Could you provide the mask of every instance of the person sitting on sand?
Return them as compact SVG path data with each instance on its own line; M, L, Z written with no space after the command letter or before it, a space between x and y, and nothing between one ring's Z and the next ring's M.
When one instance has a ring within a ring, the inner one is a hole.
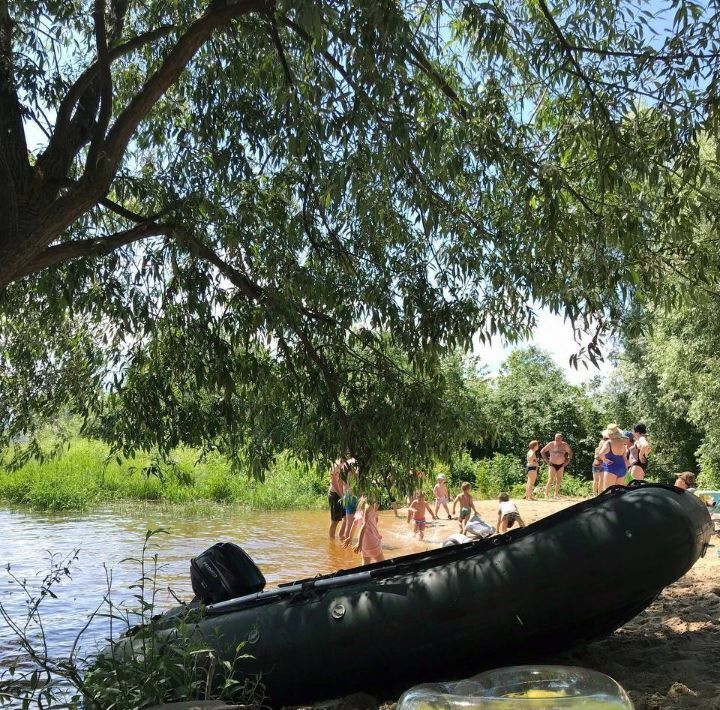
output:
M448 505L449 499L449 492L445 481L445 477L442 473L437 476L437 482L433 489L433 491L435 498L435 507L434 512L436 516L441 505L447 514L448 519L452 519Z
M497 527L498 534L503 534L517 523L518 527L524 527L525 525L519 514L516 504L511 502L507 493L503 492L499 496L498 518Z
M452 515L454 515L458 502L460 505L460 513L459 518L460 532L464 534L464 525L470 518L471 512L479 514L475 507L471 492L471 484L468 482L463 482L461 486L461 492L453 501Z
M689 471L678 474L675 483L675 487L680 488L684 490L688 490L696 486L696 481L695 474Z
M365 500L361 509L362 513L362 522L360 527L358 541L356 545L353 549L355 553L360 553L364 565L384 560L384 556L381 545L382 538L377 526L377 511L375 505Z
M422 491L418 491L416 499L412 501L409 510L413 518L413 535L419 534L419 539L424 540L424 530L426 525L425 514L426 510L437 521L437 516L433 511L427 502Z
M553 440L546 445L540 452L543 459L548 466L548 479L545 490L545 497L549 499L551 490L555 487L553 497L557 498L561 486L564 473L573 456L573 450L563 439L562 433L556 433Z

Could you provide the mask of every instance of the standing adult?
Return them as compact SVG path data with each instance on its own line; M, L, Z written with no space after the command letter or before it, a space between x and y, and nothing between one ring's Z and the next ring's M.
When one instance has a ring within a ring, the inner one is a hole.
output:
M651 446L646 436L647 432L646 426L642 423L634 424L633 431L633 437L634 441L628 452L628 457L631 475L634 480L641 480L645 478L648 462L648 455L651 449Z
M603 485L603 463L600 453L607 439L604 432L603 433L602 438L595 449L594 453L594 457L592 465L593 487L593 495L599 495L604 490Z
M625 442L625 437L623 433L619 428L617 424L613 423L608 425L606 429L603 433L603 437L607 437L599 453L599 457L602 462L603 470L603 490L614 485L625 485L625 478L627 474L627 448Z
M539 443L536 439L529 443L529 448L526 455L526 468L527 480L525 494L524 498L527 500L534 500L532 494L537 480L539 465L537 457L537 452L539 448Z
M554 492L553 497L557 497L562 481L565 470L572 459L573 455L573 449L565 442L561 433L556 433L553 440L544 446L540 453L543 459L548 466L548 479L545 490L545 497L549 499L551 490L554 486Z
M330 517L329 538L335 539L336 530L339 523L344 520L345 515L345 511L342 499L343 495L343 483L341 475L343 470L347 465L345 458L339 458L331 465L328 495L328 500L330 511Z

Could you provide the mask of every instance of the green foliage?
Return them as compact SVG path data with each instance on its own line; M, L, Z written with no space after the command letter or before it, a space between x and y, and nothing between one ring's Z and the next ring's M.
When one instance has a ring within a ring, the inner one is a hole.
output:
M85 2L4 2L11 46L0 68L0 123L10 132L0 151L0 446L29 435L26 451L38 455L37 428L68 408L125 456L157 448L165 457L182 445L223 453L234 467L262 476L278 452L289 449L308 462L351 451L369 473L382 465L413 465L447 453L437 431L463 432L452 404L452 379L438 362L442 354L503 336L513 343L536 327L538 304L597 332L585 355L596 359L602 335L616 330L630 299L665 305L689 298L686 281L666 278L680 272L713 284L719 265L689 239L695 221L717 214L699 129L717 134L717 8L679 0L675 16L655 20L633 0L585 1L550 9L546 3L402 2L347 0L273 4L271 41L263 2L116 2L97 28ZM568 393L551 421L537 423L538 437L560 428L579 443L583 436ZM35 121L50 138L27 150L22 121ZM99 61L96 38L108 35L108 65ZM230 490L219 479L212 490L222 499ZM590 443L579 444L584 467Z
M138 568L138 579L130 588L129 603L116 604L110 582L106 593L95 612L78 634L67 657L58 658L48 655L46 634L51 630L43 621L43 605L49 599L60 599L60 590L54 591L70 575L79 555L77 549L66 558L50 555L50 569L36 589L8 568L9 581L28 597L27 620L13 618L0 601L0 616L12 633L25 658L18 671L16 662L0 670L0 704L14 703L21 707L54 707L129 710L182 701L224 701L249 707L262 707L263 689L260 679L243 673L244 643L231 650L218 651L218 639L202 639L191 624L181 617L170 641L154 636L152 621L157 611L156 602L159 561L157 554L152 554L153 538L166 531L147 531L140 557L123 562L135 562ZM79 658L80 640L89 626L105 619L111 646L92 658ZM119 650L115 636L128 633L133 628L133 645Z
M560 432L573 449L575 455L571 468L578 475L589 475L594 451L602 430L607 423L602 398L598 396L592 383L586 388L570 385L564 374L547 353L532 347L524 350L517 350L508 357L488 394L490 414L496 432L491 449L514 457L515 465L524 466L527 448L530 440L538 440L541 447L551 440L556 432Z
M501 492L510 492L514 486L522 484L524 493L524 486L526 475L520 460L517 456L502 454L495 454L492 458L477 461L476 487L480 498L494 498Z
M30 461L18 470L0 471L0 500L50 510L84 510L108 501L136 500L141 501L160 501L188 506L202 501L238 504L261 510L317 508L325 504L325 473L302 465L287 454L278 457L263 482L252 479L247 473L233 473L229 463L219 454L209 454L199 459L197 450L181 449L173 452L173 459L161 461L155 456L139 456L118 462L113 458L108 459L108 447L97 440L74 438L65 454L48 461Z

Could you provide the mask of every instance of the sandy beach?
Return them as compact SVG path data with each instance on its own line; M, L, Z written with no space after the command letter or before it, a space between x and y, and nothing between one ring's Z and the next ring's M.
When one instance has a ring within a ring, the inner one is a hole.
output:
M667 588L649 608L609 637L564 654L548 657L545 662L582 666L606 673L618 681L628 692L637 710L671 710L687 708L702 708L706 710L720 710L720 556L720 535L715 534L705 557L700 559L688 574ZM576 499L561 498L556 500L516 501L524 522L529 523L574 504ZM494 525L497 517L497 501L476 501L476 507L484 519ZM440 520L435 525L451 534L457 531L457 521Z

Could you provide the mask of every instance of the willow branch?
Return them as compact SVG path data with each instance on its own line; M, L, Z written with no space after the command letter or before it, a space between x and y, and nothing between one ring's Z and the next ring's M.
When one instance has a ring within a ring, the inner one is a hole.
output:
M71 241L48 247L24 267L18 275L19 278L41 271L49 267L61 265L75 259L85 257L102 257L123 246L151 237L172 234L172 228L167 225L160 225L150 222L104 237Z
M104 138L112 113L112 80L108 48L107 31L105 23L105 0L95 0L93 15L97 50L100 85L100 107L98 119L94 128L86 163L86 169L92 169L96 161L100 145Z

